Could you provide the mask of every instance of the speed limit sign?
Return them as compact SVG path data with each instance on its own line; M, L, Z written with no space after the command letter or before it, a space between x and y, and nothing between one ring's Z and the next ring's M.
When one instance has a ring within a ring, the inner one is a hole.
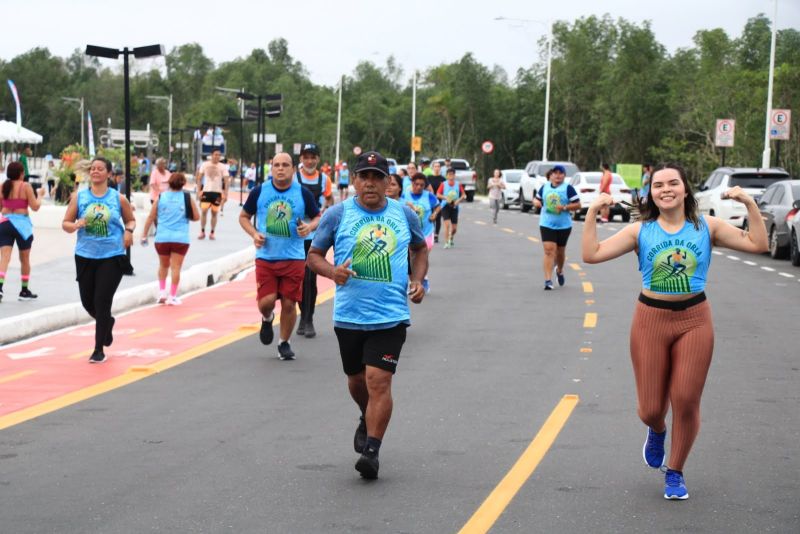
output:
M359 146L354 146L353 149L353 154L357 156L359 156L362 152L362 148Z
M494 144L489 140L487 140L482 143L481 147L482 151L486 154L490 154L492 153L494 149Z

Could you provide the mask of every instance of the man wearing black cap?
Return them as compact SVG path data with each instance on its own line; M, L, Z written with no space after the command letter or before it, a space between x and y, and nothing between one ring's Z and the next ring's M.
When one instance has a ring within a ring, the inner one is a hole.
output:
M320 209L325 209L333 204L331 181L326 174L317 169L320 161L320 154L318 146L314 143L304 143L300 155L301 169L297 170L296 177L298 182L312 193L313 197L318 200ZM316 333L313 323L313 318L317 296L317 285L316 274L306 267L303 285L303 292L301 306L301 313L297 330L297 334L309 338L315 337ZM304 244L306 256L307 256L314 235L313 231L307 236Z
M334 306L334 328L339 345L343 369L348 378L349 393L362 413L354 438L354 449L360 456L355 466L364 478L372 479L378 477L378 452L392 413L391 383L410 322L408 299L419 304L425 295L422 283L428 267L428 251L417 214L401 202L386 198L388 161L378 152L366 152L359 157L354 168L354 183L356 195L327 210L322 218L308 256L308 266L317 273L336 282ZM331 245L334 250L334 264L329 263L325 256ZM408 253L410 248L412 261L410 276Z

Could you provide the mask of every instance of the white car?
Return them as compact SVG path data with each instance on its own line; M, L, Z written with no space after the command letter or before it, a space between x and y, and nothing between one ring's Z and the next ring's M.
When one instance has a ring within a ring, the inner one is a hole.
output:
M708 179L701 185L698 192L694 194L700 213L718 217L742 229L746 225L747 208L742 204L730 199L723 199L722 194L732 187L740 186L744 191L758 200L768 186L778 181L789 179L789 174L782 169L766 169L721 167L712 172Z
M506 169L501 171L503 180L506 187L502 191L502 199L501 204L504 209L508 209L509 205L521 203L520 190L520 184L521 180L528 177L524 170L518 169Z
M579 172L579 168L572 162L551 161L541 161L535 160L528 162L525 168L525 172L528 177L522 179L520 186L522 193L521 207L523 212L529 211L533 205L533 198L535 194L547 182L546 173L556 165L560 165L564 167L566 172L566 180L569 180L575 173Z
M575 212L574 218L578 220L585 215L591 202L599 196L599 190L602 176L602 172L578 172L568 181L580 196L581 209ZM619 174L612 173L611 195L616 203L610 207L610 219L613 219L614 215L620 215L623 222L629 222L630 218L630 214L629 207L621 203L632 204L632 199L631 190Z

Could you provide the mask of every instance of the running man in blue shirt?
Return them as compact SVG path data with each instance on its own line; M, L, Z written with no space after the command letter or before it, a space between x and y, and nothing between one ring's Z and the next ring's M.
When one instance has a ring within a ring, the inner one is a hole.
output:
M570 211L580 209L580 197L573 187L565 183L565 168L561 165L555 165L552 170L547 173L548 181L536 194L534 201L537 208L541 209L540 224L541 238L544 251L543 267L545 279L544 290L553 290L552 273L555 266L559 286L563 286L565 282L564 269L566 245L571 232L572 222Z

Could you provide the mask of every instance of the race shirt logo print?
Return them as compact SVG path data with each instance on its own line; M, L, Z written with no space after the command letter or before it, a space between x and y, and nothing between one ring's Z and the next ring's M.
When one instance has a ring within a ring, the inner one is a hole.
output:
M545 202L545 208L548 213L555 214L559 214L557 207L561 205L560 200L560 196L557 192L552 192L546 195Z
M662 293L691 293L690 280L697 267L697 258L693 251L683 247L671 247L660 252L653 260L653 269L650 286L650 290Z
M423 223L424 213L425 215L425 210L424 206L420 203L416 202L412 202L412 206L411 206L413 210L417 215L419 219L420 223Z
M109 208L105 204L99 203L92 203L87 208L85 212L85 222L86 220L85 232L89 235L97 237L108 237L109 232L108 228L111 216Z
M364 226L357 235L355 249L353 253L352 268L357 274L358 279L388 283L392 281L391 257L397 247L397 238L395 232L382 223L372 223Z
M458 198L458 192L454 189L450 189L446 194L446 199L448 203L452 203L456 201Z
M281 199L277 199L270 204L267 211L266 234L279 237L290 237L290 223L292 219L292 209L289 203Z

